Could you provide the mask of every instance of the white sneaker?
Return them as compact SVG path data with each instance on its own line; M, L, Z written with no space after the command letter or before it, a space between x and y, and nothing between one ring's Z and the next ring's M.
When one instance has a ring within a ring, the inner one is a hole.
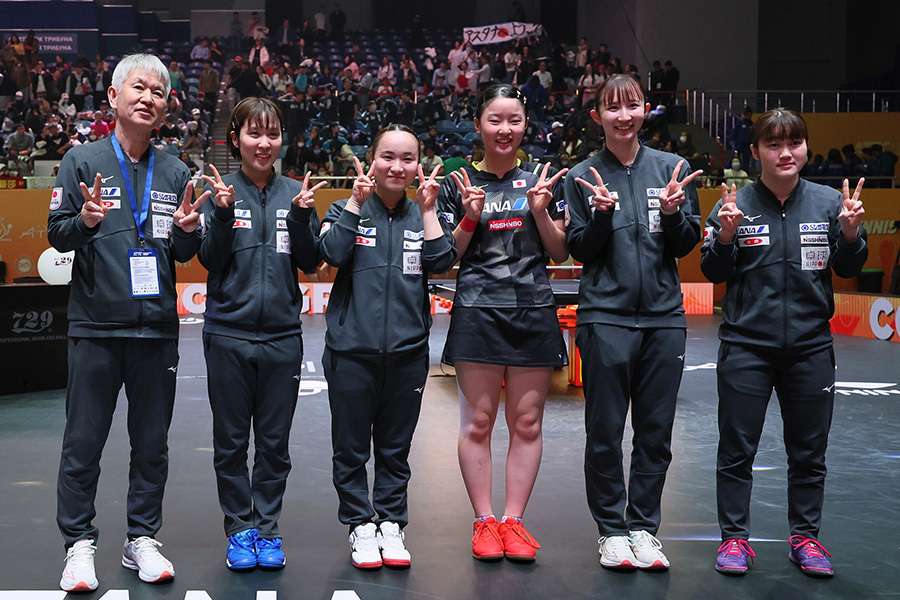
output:
M636 568L637 560L633 552L629 537L624 535L617 535L613 536L601 536L598 541L600 545L599 551L600 555L601 566L612 569L623 569L632 570Z
M411 556L404 544L405 535L401 530L398 524L390 521L384 521L379 526L379 531L376 537L383 561L386 566L393 567L409 567L411 563Z
M376 536L377 528L375 524L370 522L362 525L358 525L349 536L349 542L351 546L351 561L354 566L361 569L371 569L380 568L383 563Z
M670 564L667 558L661 551L661 542L655 537L647 531L632 531L629 536L632 547L632 551L637 561L635 566L640 569L649 570L665 570L669 568Z
M146 536L142 536L134 540L126 540L123 551L122 565L127 568L138 571L141 580L150 583L156 583L171 580L175 573L172 563L158 551L162 544L153 538Z
M95 573L94 558L96 550L93 539L84 539L78 541L68 549L66 556L66 565L60 581L60 588L67 592L84 592L96 590L99 584Z

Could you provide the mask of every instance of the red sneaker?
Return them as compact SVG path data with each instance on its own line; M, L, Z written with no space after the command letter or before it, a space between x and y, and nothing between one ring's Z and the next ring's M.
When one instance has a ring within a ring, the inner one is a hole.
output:
M499 531L505 551L506 558L516 561L530 562L535 560L535 551L540 548L540 544L526 531L521 521L510 518L499 525Z
M504 546L500 535L499 526L494 517L492 516L482 521L475 521L473 526L472 549L473 557L479 560L498 560L504 557Z

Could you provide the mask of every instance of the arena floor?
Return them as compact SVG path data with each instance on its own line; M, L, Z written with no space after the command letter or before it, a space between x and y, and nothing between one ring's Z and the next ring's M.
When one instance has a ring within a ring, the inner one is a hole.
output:
M200 323L183 322L177 401L170 436L170 474L160 541L178 571L173 582L155 587L140 582L135 573L120 566L125 523L128 448L123 419L125 410L124 392L102 463L96 522L102 531L95 563L101 587L82 598L257 600L330 599L568 599L572 598L701 599L900 598L900 521L897 516L900 479L900 344L837 336L838 392L828 460L829 470L822 542L832 553L837 576L828 581L805 577L787 558L786 469L777 403L773 400L756 465L752 515L756 563L745 578L729 578L713 571L719 539L715 510L716 399L714 370L718 317L690 317L686 364L674 434L674 457L663 499L663 521L659 536L673 567L668 573L614 573L599 567L596 530L585 503L583 476L583 400L579 389L568 386L565 371L555 373L544 424L544 462L526 516L526 525L543 546L534 565L475 562L470 555L471 511L456 460L458 413L455 379L443 373L438 361L449 317L437 316L432 339L432 371L413 448L407 545L414 557L411 569L362 572L350 566L346 528L337 521L337 499L331 483L329 411L321 365L324 316L304 317L307 367L292 432L293 466L281 521L288 567L279 572L231 573L224 565L225 538L216 497ZM64 598L57 586L63 565L62 541L55 524L55 484L64 419L64 390L0 397L0 530L6 535L0 549L0 599ZM495 438L495 481L500 483L508 431L499 418ZM495 484L495 511L502 511L502 488Z

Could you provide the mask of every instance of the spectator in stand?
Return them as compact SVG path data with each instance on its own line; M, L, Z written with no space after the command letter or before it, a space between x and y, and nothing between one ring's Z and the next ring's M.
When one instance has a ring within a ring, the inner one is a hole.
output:
M276 47L281 55L294 56L295 47L299 40L299 35L296 28L291 26L289 19L284 19L281 26L276 30L274 38Z
M32 98L55 98L57 93L55 83L51 74L45 67L43 61L37 61L30 74L31 80L31 87L30 89Z
M872 144L872 150L875 161L873 174L876 178L874 181L874 187L889 188L894 188L895 167L898 160L897 155L890 151L884 150L882 144Z
M458 67L462 63L466 61L467 53L461 46L460 42L457 39L454 43L454 47L448 52L448 60L451 66Z
M664 70L662 80L662 91L667 92L666 99L664 103L667 107L672 106L675 102L675 93L678 89L678 85L680 78L680 74L678 70L674 65L671 60L667 60L664 64Z
M169 73L171 84L171 90L176 93L179 99L184 99L184 89L186 78L184 74L181 70L178 61L172 60L169 67Z
M832 148L827 152L827 157L816 171L816 175L823 178L827 177L829 179L820 179L817 183L831 187L840 187L844 178L849 175L842 161L840 151L836 148Z
M243 35L243 24L237 11L234 11L232 21L229 22L229 35L227 41L228 48L231 53L236 53L240 50L241 42Z
M608 46L605 42L601 42L598 46L598 50L596 54L595 59L596 63L600 65L605 66L610 63L611 55L609 51Z
M251 69L247 61L238 61L235 63L240 65L240 72L236 79L233 81L232 86L234 88L239 99L253 96L258 97L267 95L267 91L258 77L255 71Z
M222 50L216 41L212 40L210 43L210 48L209 59L214 62L222 63L224 60L224 56Z
M331 69L327 64L322 69L321 73L316 78L315 83L317 92L330 92L338 87L338 81L333 75Z
M29 152L34 148L35 142L34 135L30 132L26 130L26 125L22 122L18 122L16 126L15 132L7 137L5 142L4 149L8 155L10 150L15 150L17 154Z
M347 20L345 13L341 9L339 4L335 2L333 11L329 17L329 21L331 26L331 39L339 42L343 42L345 33L344 32Z
M390 82L392 86L395 82L396 84L395 72L393 67L389 61L389 56L383 56L381 65L378 70L377 75L379 81L383 81L386 77Z
M475 72L475 76L477 83L477 89L480 91L484 91L488 86L492 84L490 58L487 53L483 53L479 58L479 67Z
M270 63L270 53L263 43L263 39L259 38L254 41L254 47L250 49L248 61L254 67L260 66L265 67Z
M685 131L682 131L679 136L676 142L676 152L681 156L690 162L692 159L696 159L699 155L693 143L691 134Z
M870 176L874 174L874 169L876 161L874 155L872 147L866 147L861 150L862 167L862 171L866 176ZM876 182L871 182L869 187L877 187Z
M733 185L737 190L752 183L747 172L743 170L739 158L736 156L731 159L730 168L724 170L723 172L724 184L730 189Z
M210 58L209 41L207 38L202 38L193 48L190 54L191 61L202 61Z
M521 91L527 100L527 107L537 120L544 121L545 119L544 109L546 105L548 97L547 91L541 83L536 73L530 77L525 85L521 86Z
M108 124L104 121L104 117L103 113L99 111L94 111L94 120L91 124L90 131L96 135L96 139L102 139L109 136L110 132Z
M450 151L450 158L448 158L443 161L444 167L444 172L445 176L449 175L454 172L469 164L460 148L456 147Z
M324 42L326 37L326 27L327 19L326 8L323 3L313 17L314 27L314 36L316 40Z
M353 90L353 81L350 79L344 79L342 84L343 90L338 97L338 117L340 124L348 130L352 130L356 128L355 126L361 104L358 96Z
M581 37L577 44L574 61L574 66L576 70L576 75L581 76L584 72L588 64L591 64L592 53L586 37Z
M265 27L262 22L258 12L255 11L251 13L251 17L248 23L248 28L247 35L254 40L262 40L269 32L268 28Z
M64 92L69 94L70 100L75 106L77 112L83 111L85 106L85 97L86 89L90 89L90 83L88 75L80 64L73 66L70 75L66 78L63 89Z
M844 157L844 165L847 172L851 178L850 183L851 186L855 186L858 182L858 178L864 175L862 168L862 161L855 151L855 147L851 144L846 144L841 150Z
M273 91L273 83L271 79L262 65L257 65L255 69L258 78L266 92L267 95L271 95Z
M570 127L567 131L560 147L560 164L563 168L572 166L583 160L583 143L578 129L574 127Z
M359 75L357 84L361 102L367 103L368 99L368 94L374 91L378 86L378 81L377 77L368 71L368 67L364 63L359 65Z
M438 147L433 143L426 141L424 145L424 155L420 161L424 172L431 173L438 166L437 176L443 175L444 161L437 153Z
M749 172L754 162L752 158L750 147L750 133L753 123L752 117L754 112L750 106L745 106L742 113L741 118L734 126L729 135L729 142L732 152L736 154L740 159L743 169Z
M204 67L199 77L198 90L204 94L206 99L214 103L220 88L220 80L218 71L213 69L211 59L204 61Z
M520 49L519 58L519 64L516 76L516 83L520 86L526 83L537 69L537 66L532 58L530 47L526 44L523 44Z
M578 93L581 99L580 106L588 108L593 107L593 99L601 83L605 80L604 76L595 74L593 64L588 62L583 68L583 73L579 78L576 85Z
M39 57L40 51L40 41L36 38L34 30L29 30L23 43L24 49L24 62L29 69L33 69L40 59Z
M108 102L108 90L112 83L112 75L105 60L97 60L96 71L93 78L92 90L93 100L93 106L94 110L98 110L102 102Z
M662 91L664 70L659 60L652 61L651 70L648 77L648 84L647 89L649 93L649 102L654 106L664 103L664 97L660 92Z
M401 60L400 66L397 78L397 87L402 90L413 91L417 86L417 72L414 63L408 57L404 56Z

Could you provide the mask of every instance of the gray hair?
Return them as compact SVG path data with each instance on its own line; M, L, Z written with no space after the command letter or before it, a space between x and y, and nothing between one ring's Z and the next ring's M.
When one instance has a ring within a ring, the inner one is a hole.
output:
M111 85L117 92L121 92L122 86L133 70L144 70L154 74L158 75L164 86L165 92L165 96L168 97L171 87L171 82L168 70L156 55L143 53L135 53L123 57L117 65L113 73L111 80Z

